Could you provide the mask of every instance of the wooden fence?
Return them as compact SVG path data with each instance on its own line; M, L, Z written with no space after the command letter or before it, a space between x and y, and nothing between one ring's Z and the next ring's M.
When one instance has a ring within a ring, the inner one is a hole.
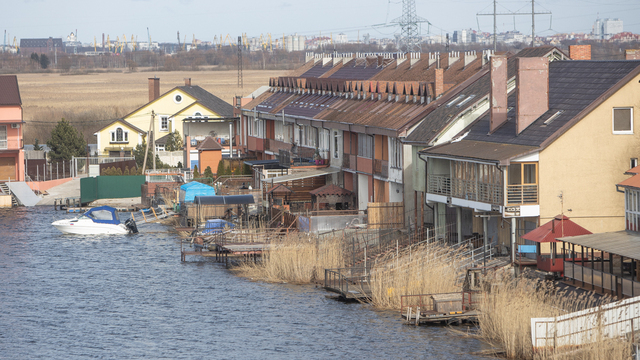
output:
M369 228L374 229L387 229L404 228L404 207L402 202L383 202L381 203L368 203L368 207L367 211Z

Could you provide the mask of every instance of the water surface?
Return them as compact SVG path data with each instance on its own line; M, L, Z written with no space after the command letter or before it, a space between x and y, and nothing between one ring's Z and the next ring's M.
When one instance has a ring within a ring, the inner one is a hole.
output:
M252 358L305 359L347 358L487 359L473 354L487 346L473 338L459 335L439 327L416 327L403 325L398 312L376 311L366 305L341 303L327 298L324 290L309 286L258 283L234 276L220 265L206 260L181 263L179 239L164 225L141 226L140 235L91 236L63 235L50 225L51 221L72 216L48 206L0 210L0 359L59 359L82 358L131 359L148 358L186 359L203 358L238 359Z

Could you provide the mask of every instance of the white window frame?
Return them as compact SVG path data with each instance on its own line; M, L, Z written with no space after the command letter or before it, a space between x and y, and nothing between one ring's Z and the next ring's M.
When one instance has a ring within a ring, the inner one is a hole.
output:
M0 149L8 149L8 141L7 126L5 125L0 125Z
M390 159L389 164L391 168L395 168L400 169L402 168L402 143L396 138L390 138L389 151L390 151L389 158Z
M117 127L116 129L110 132L110 143L128 143L129 141L128 137L129 131L128 131L121 127ZM117 133L119 129L122 133L122 140L118 140L118 138Z
M334 156L332 156L336 159L338 159L339 158L341 141L340 140L341 136L338 131L333 131Z
M612 110L612 130L613 134L633 134L634 132L634 126L633 128L634 122L634 108L632 107L614 107ZM630 112L630 130L618 130L620 131L615 130L615 114L616 110L629 110Z
M626 188L625 191L625 212L626 224L625 229L633 231L640 231L640 191L634 189L630 189Z
M169 131L169 116L162 116L161 114L160 119L160 131Z

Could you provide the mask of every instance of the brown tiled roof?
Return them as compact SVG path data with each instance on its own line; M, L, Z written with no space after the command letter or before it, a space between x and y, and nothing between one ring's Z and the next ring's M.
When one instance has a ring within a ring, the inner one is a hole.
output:
M289 76L298 77L305 73L306 72L314 66L314 61L316 60L312 60L305 63L305 64L300 67L289 72L286 76Z
M434 156L438 155L453 158L475 159L498 163L538 149L534 146L528 146L509 144L504 144L492 142L478 141L462 140L460 141L448 143L421 151L419 152Z
M207 136L203 142L196 148L199 150L222 150L223 148L219 143L210 136Z
M341 196L346 196L354 194L350 191L333 184L328 184L316 189L309 192L311 195L320 196L334 195Z
M625 187L640 188L640 175L635 175L625 180L618 184L616 185L623 187Z
M5 75L0 77L0 104L5 106L10 105L22 105L19 89L17 77L16 75Z

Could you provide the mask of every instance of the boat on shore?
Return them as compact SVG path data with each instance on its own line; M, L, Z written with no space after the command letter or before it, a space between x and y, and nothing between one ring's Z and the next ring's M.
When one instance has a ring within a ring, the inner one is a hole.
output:
M136 222L132 219L127 219L124 224L120 222L116 209L109 206L100 206L89 210L80 216L72 219L64 219L53 222L52 225L65 234L93 235L102 234L125 234L138 232Z

